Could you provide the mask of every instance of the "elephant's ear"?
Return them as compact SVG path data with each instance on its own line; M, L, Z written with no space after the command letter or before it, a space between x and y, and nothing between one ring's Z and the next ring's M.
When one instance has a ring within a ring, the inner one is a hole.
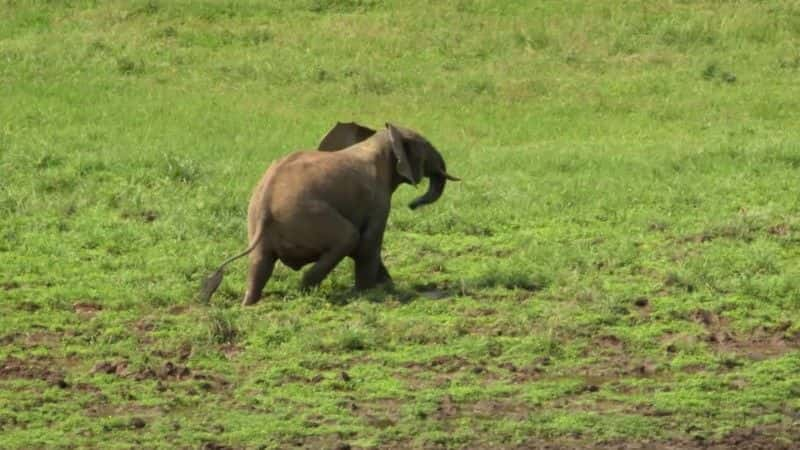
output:
M417 184L420 177L415 177L415 172L421 174L421 167L418 167L416 171L412 169L412 155L409 154L408 147L404 142L404 140L399 130L394 126L386 122L386 127L388 130L393 153L398 161L396 169L399 174L413 185Z
M323 151L337 151L343 149L360 142L374 135L376 131L353 122L347 123L338 122L322 139L318 146L318 150Z

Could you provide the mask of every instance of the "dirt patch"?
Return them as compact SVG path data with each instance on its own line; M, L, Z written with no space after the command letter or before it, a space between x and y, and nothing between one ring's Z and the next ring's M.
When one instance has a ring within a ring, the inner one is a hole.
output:
M19 283L15 281L8 281L0 283L0 289L7 291L20 288L21 287L20 283Z
M512 363L507 362L499 365L498 367L507 370L513 382L518 384L533 381L541 378L542 374L544 373L544 369L540 363L519 367Z
M187 366L167 361L160 366L150 366L141 368L137 370L131 370L128 362L124 360L111 362L109 361L100 362L95 365L90 373L94 374L98 373L115 375L119 377L132 377L135 381L153 380L157 380L162 390L167 388L160 382L170 382L190 380L195 380L199 382L198 386L202 391L211 392L217 392L227 388L231 383L224 378L213 374L194 372Z
M401 375L409 384L412 388L435 387L447 386L455 377L472 375L478 377L480 382L490 382L501 378L501 372L492 369L483 361L473 362L459 356L451 355L443 355L424 362L409 362L402 366L409 370ZM525 376L526 372L518 370L514 375Z
M218 347L220 352L229 360L233 359L241 353L243 349L239 346L235 344L231 343L226 343L228 344L223 344Z
M717 353L729 353L755 360L762 360L777 357L794 350L800 349L800 332L790 335L786 333L792 324L785 322L771 328L762 327L749 333L737 332L730 327L727 319L715 313L702 309L698 309L691 314L692 319L706 328L706 334L702 337L712 348Z
M181 362L185 362L191 356L193 349L191 343L187 342L183 342L178 346L174 348L162 349L153 350L153 354L161 358L168 359L176 359Z
M800 348L800 340L797 335L789 339L782 335L770 335L757 332L751 335L738 335L727 333L716 333L712 334L707 337L708 342L713 346L716 351L724 353L733 353L754 360L763 360L781 356L786 353Z
M718 239L727 239L740 240L746 242L751 242L764 232L768 234L774 234L771 230L776 227L770 227L766 229L756 224L740 222L742 223L733 223L716 226L709 229L704 230L699 233L684 236L676 239L677 243L703 243ZM778 227L783 224L779 224Z
M232 450L235 448L233 447L222 444L214 442L207 441L202 443L200 447L201 450Z
M614 384L620 380L632 378L652 378L669 380L669 373L664 371L662 367L649 360L636 358L631 359L624 355L616 355L605 358L602 358L593 364L585 366L577 367L568 374L566 374L567 378L574 379L584 379L588 390L599 390L602 386L610 383Z
M103 309L101 305L95 303L89 302L77 302L73 304L73 309L75 313L79 316L83 318L90 318L95 316L99 312Z
M183 314L189 311L189 307L185 305L176 305L171 307L166 311L170 314L174 315L178 315Z
M156 417L163 414L163 409L155 406L144 406L135 402L130 396L126 400L120 401L118 400L111 403L108 397L100 392L94 394L93 400L85 403L83 410L88 417L119 417L132 416L128 422L120 422L113 424L104 425L104 429L107 431L114 429L137 429L145 427L147 423L146 418Z
M280 448L315 449L313 450L323 449L346 450L350 450L351 448L350 444L342 440L338 433L336 434L292 437L281 443Z
M0 365L0 379L36 379L44 381L52 385L64 388L69 386L62 371L55 369L56 365L53 360L45 359L27 359L25 360L9 356Z
M353 401L347 401L340 404L340 408L347 410L361 418L371 427L382 429L394 426L401 420L401 414L402 404L398 399L386 398L384 399L370 400L370 401L357 404Z
M11 333L4 335L0 338L0 345L9 345L17 341L17 339L21 337L22 335L21 333L17 332L11 332Z
M26 333L15 332L2 338L3 342L7 342L9 344L15 343L22 349L29 349L35 347L41 347L54 348L61 345L64 334L45 330Z
M587 440L563 438L536 440L532 440L515 447L516 449L547 450L589 449L608 450L727 450L731 449L744 450L788 450L797 448L795 443L800 441L800 431L791 429L783 429L769 426L760 428L737 430L719 439L707 440L699 438L693 439L676 439L660 441L646 440L612 440L596 442ZM470 448L483 448L479 445Z
M511 399L484 399L471 404L468 408L471 415L484 418L493 419L500 417L507 419L523 420L527 420L530 414L536 410L530 406L524 403L512 401Z
M426 289L418 291L419 295L431 299L435 300L442 299L449 297L454 296L454 292L444 289L438 289L435 288L431 289Z
M496 309L488 307L478 307L478 308L467 310L465 313L466 316L471 317L483 317L493 315L497 313Z
M782 450L797 449L797 443L800 442L800 430L795 427L787 429L782 429L776 426L767 426L765 427L737 430L733 431L721 439L710 442L706 448L713 450L720 450L733 448L737 449L752 450Z
M659 367L654 363L650 361L644 360L646 361L636 362L628 366L626 374L632 375L640 377L651 377L656 375L659 371Z
M128 361L119 361L113 362L105 361L97 363L91 370L89 374L114 374L120 376L124 376L128 375L127 369L128 367Z
M789 235L791 232L791 226L785 223L781 223L772 226L767 229L768 233L772 235L781 237Z
M532 438L520 444L514 445L477 440L457 448L467 448L477 450L504 448L520 450L582 450L586 449L605 450L726 450L730 449L757 450L788 450L797 448L794 442L800 442L800 431L787 428L782 429L775 427L763 427L755 429L737 430L719 439L710 440L682 438L664 440L636 439L593 440L589 438L562 437ZM323 436L309 436L290 438L283 442L281 446L307 449L323 449L348 450L352 448L340 435L327 435ZM431 442L421 443L409 439L396 441L382 441L380 448L389 450L413 448L437 449L446 448L444 444ZM472 408L487 408L489 412L494 406L480 405Z
M406 368L413 369L424 369L447 373L452 373L470 365L469 361L462 357L454 355L442 355L434 358L426 362L411 362L404 365Z
M310 358L302 360L297 364L301 367L308 370L324 372L325 371L348 370L356 365L373 363L373 361L369 356L365 355L355 356L356 357L333 359L322 359Z
M547 440L535 440L524 443L513 448L520 450L572 450L587 449L610 450L671 450L686 449L688 448L670 443L663 443L648 441L624 441L602 442L596 442L566 439Z
M224 390L230 386L230 382L221 376L213 374L199 373L192 374L192 379L199 381L198 387L206 392L219 392Z
M624 351L624 344L617 336L611 335L602 335L593 339L594 349L600 348L606 351L610 351L615 354L619 353Z
M690 235L685 236L678 239L678 243L703 243L708 242L720 236L714 233L713 231L708 230L702 232Z
M632 300L632 306L634 307L634 311L643 317L649 317L652 312L652 304L651 300L646 297L637 297Z
M120 216L124 219L140 220L145 223L150 223L158 219L159 215L156 211L148 210L132 212L123 212Z
M72 387L77 391L89 393L98 394L102 391L100 388L94 385L87 383L77 383Z
M162 381L188 379L191 374L191 370L187 367L167 360L163 365L157 368L149 367L144 368L135 373L134 377L138 382L146 379L156 379Z
M699 323L708 327L714 327L718 328L723 326L727 326L727 320L715 313L704 309L697 309L691 313L691 317L695 322Z
M156 329L156 325L153 319L147 318L142 318L135 323L134 327L141 333L147 333Z
M440 399L436 409L434 413L434 417L438 420L442 421L452 419L460 415L460 408L452 398L450 395L445 395Z
M16 331L0 337L0 344L5 345L15 344L24 350L39 346L51 348L61 344L61 339L63 338L63 334L49 331L37 331L26 333Z
M17 309L21 311L32 312L37 311L41 309L41 305L35 302L31 301L21 301L16 304Z
M691 347L697 344L699 341L698 337L685 333L666 333L659 338L666 352L670 354L677 353L682 348Z

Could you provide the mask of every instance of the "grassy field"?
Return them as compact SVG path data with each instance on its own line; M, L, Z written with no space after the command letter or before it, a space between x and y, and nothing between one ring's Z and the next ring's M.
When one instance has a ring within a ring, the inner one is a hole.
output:
M527 1L523 0L71 1L1 0L0 5L0 448L580 448L789 448L800 436L800 6L796 1ZM352 263L343 262L319 290L306 295L297 290L300 274L279 265L261 304L242 310L246 262L235 263L210 305L196 300L200 282L223 258L245 248L248 194L272 160L296 149L311 148L338 119L379 126L388 120L419 130L443 152L450 171L465 181L449 184L440 202L415 212L404 206L422 190L399 188L385 237L385 257L396 290L352 293Z

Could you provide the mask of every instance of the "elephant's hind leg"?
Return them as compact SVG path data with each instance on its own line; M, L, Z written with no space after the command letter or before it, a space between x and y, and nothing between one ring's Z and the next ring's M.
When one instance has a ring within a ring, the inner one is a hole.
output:
M256 248L250 256L250 265L247 284L247 290L241 306L251 305L259 301L264 287L272 274L276 260L273 254L268 253L262 248Z
M331 210L324 218L318 223L324 223L324 234L328 236L324 240L334 243L320 257L312 267L306 271L302 279L301 288L306 289L317 286L335 267L343 258L352 253L357 246L359 241L359 234L356 228L347 220L335 211Z

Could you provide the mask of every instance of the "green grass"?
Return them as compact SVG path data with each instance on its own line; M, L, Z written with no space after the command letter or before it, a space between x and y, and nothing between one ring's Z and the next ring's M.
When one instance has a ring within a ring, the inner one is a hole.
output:
M800 130L800 6L790 1L549 2L462 0L445 2L348 0L256 1L5 1L0 7L0 447L198 447L210 443L238 448L332 448L345 442L356 448L503 448L550 443L568 448L649 441L688 447L745 440L775 446L797 440L800 409ZM385 238L385 260L397 286L394 292L352 293L351 263L343 263L315 293L298 292L299 274L278 266L261 304L241 309L246 263L235 263L210 305L195 300L201 280L223 259L246 245L246 207L251 190L271 160L297 149L312 148L337 119L378 126L388 120L419 130L441 150L459 183L451 183L439 203L413 213L403 205L420 192L399 188Z

